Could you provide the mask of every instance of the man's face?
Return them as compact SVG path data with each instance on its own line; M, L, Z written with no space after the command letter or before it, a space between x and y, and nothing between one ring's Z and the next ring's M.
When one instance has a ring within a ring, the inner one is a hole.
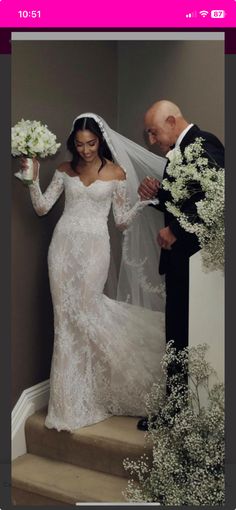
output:
M145 130L147 134L150 145L157 144L164 155L169 151L171 145L175 143L174 133L172 124L170 123L168 119L163 119L159 120L157 116L151 115L153 116L147 114L145 118Z

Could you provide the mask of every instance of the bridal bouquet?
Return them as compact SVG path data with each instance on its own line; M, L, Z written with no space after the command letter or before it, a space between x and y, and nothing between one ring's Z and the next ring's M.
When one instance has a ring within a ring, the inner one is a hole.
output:
M214 160L209 161L204 155L204 149L202 145L203 138L198 138L195 142L188 146L182 155L180 149L175 149L171 151L167 171L172 180L163 179L163 188L169 191L172 197L172 202L166 202L166 206L169 212L173 214L178 220L180 224L186 231L197 235L202 251L203 266L205 270L223 269L224 263L224 169L219 167Z
M33 169L32 158L37 157L44 158L48 156L54 155L57 151L61 144L56 142L56 136L48 129L47 125L43 125L40 121L35 121L21 119L12 129L11 139L12 143L12 148L11 152L13 156L24 156L29 159L28 164L30 170L24 170L22 176L21 172L17 172L15 175L22 180L32 182L33 174Z

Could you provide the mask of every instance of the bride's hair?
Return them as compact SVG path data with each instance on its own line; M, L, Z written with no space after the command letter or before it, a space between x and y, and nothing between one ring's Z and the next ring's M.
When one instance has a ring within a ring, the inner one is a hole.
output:
M101 130L97 123L93 118L89 117L81 117L75 121L72 132L71 132L67 141L67 149L72 155L71 167L75 171L77 165L81 157L77 151L74 143L76 132L81 131L88 130L98 137L99 143L98 154L102 162L102 164L99 170L106 164L105 158L113 162L113 158L110 150L106 142L103 137Z

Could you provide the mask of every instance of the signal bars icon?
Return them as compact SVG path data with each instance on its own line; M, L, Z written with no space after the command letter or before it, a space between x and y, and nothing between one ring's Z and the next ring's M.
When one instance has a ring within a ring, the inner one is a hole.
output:
M195 10L194 12L188 13L186 14L186 18L190 18L197 17L197 13ZM207 16L209 13L209 11L205 10L201 10L203 11L199 11L199 13L203 18Z
M186 18L190 18L197 17L197 12L196 11L186 14Z

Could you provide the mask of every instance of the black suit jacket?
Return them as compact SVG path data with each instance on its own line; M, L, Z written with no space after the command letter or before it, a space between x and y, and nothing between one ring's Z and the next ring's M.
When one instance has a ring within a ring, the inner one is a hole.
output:
M172 246L172 250L161 250L161 253L159 269L160 274L165 274L170 267L174 268L178 271L187 263L190 256L197 252L200 248L196 234L191 234L185 231L180 225L177 219L170 213L166 209L165 205L166 201L173 201L170 192L160 188L157 196L160 202L156 207L164 212L165 226L169 226L177 240ZM218 138L212 134L201 130L194 124L185 135L180 145L181 153L190 144L194 142L196 138L200 137L204 138L203 145L205 152L204 157L208 157L212 162L212 157L220 167L224 167L224 147ZM189 200L184 205L184 209L186 213L194 209L196 210L195 202L202 198L200 194ZM163 178L169 178L167 171L168 164L167 162Z

